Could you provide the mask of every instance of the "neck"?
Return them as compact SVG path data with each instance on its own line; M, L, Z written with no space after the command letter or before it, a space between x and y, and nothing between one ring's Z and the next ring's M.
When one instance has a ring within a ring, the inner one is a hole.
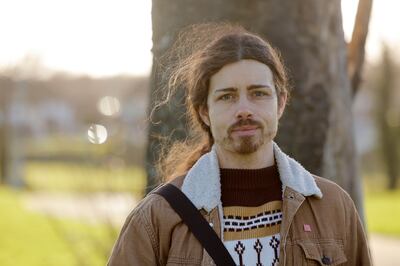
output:
M252 153L248 154L241 154L227 150L220 146L221 145L216 144L216 151L218 158L220 168L225 168L248 169L257 169L267 167L274 165L273 143L271 142L267 143L263 145L256 151Z

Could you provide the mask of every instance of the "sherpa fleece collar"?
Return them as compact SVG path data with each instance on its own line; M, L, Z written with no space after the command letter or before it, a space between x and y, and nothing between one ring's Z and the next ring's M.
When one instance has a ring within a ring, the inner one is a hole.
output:
M183 192L192 202L198 209L204 208L208 212L217 206L221 204L221 191L219 167L217 155L214 146L210 151L199 158L199 159L188 172L184 180L182 187ZM273 141L273 146L275 158L283 187L282 190L287 186L304 195L305 196L309 196L313 195L319 198L322 198L322 193L316 184L314 179L310 173L299 163L281 151L277 144Z

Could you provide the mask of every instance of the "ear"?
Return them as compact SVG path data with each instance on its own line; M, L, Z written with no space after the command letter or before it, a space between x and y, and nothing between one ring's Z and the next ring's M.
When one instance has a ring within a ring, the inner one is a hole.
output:
M208 108L205 106L200 106L199 110L199 114L202 120L206 125L210 127L210 121L208 112Z
M280 119L282 115L283 115L287 100L287 92L284 93L279 96L280 97L280 101L278 105L278 118Z

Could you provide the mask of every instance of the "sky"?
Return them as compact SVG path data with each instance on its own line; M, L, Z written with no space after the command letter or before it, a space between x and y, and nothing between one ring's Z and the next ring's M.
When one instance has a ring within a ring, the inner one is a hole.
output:
M152 61L151 50L151 1L141 0L22 0L0 0L0 66L11 66L25 57L39 59L44 66L54 69L97 76L121 74L149 74Z
M382 42L386 42L389 46L399 48L400 46L400 31L398 26L400 23L399 9L400 11L400 1L396 0L373 0L373 6L370 20L369 29L366 46L366 59L369 61L374 61L378 59L380 55ZM355 17L358 3L358 0L342 0L342 6L343 26L346 40L349 41L351 37Z
M152 45L151 36L151 0L34 0L0 0L0 68L11 67L24 60L38 63L46 68L78 74L83 74L95 76L128 75L146 75L150 73L152 60L151 49ZM394 0L375 0L370 23L370 30L367 42L367 60L372 61L379 57L381 39L393 45L400 44L400 33L398 29L400 1ZM350 38L357 6L358 0L342 0L343 22L346 39Z

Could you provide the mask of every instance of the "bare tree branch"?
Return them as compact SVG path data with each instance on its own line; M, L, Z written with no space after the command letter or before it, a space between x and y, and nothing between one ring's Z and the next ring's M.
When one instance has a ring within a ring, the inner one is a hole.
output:
M352 38L348 46L348 72L351 84L353 95L355 95L358 90L360 84L361 78L361 71L363 66L365 54L365 46L368 30L373 0L359 0L356 17L354 25L352 34Z

